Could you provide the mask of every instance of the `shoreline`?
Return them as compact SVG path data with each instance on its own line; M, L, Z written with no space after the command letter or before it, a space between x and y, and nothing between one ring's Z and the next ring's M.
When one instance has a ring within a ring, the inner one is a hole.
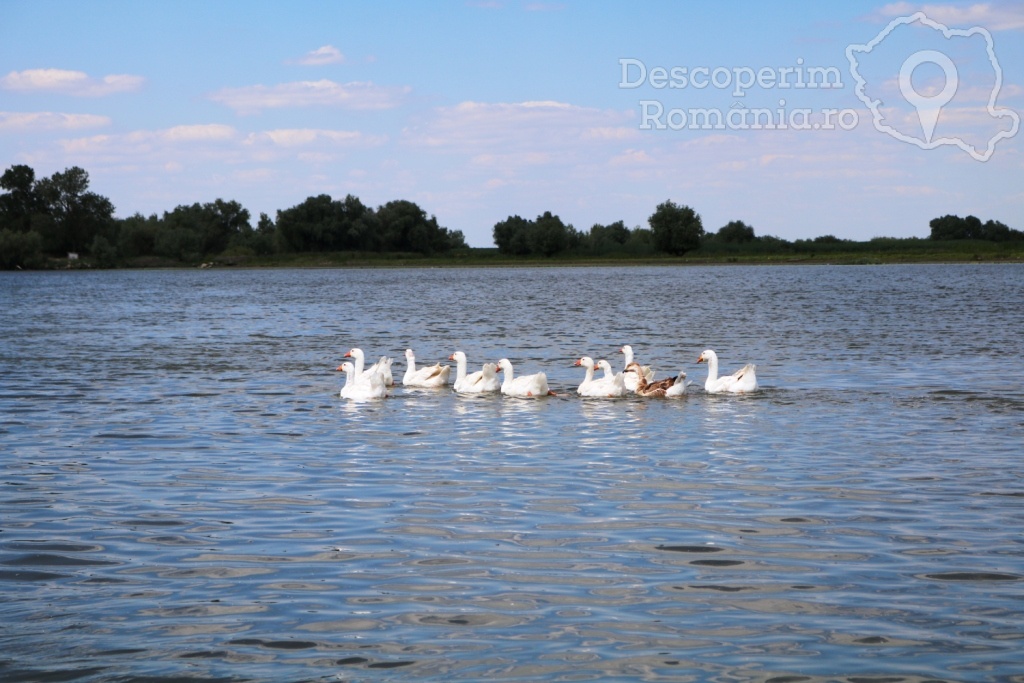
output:
M462 254L433 257L404 254L371 254L348 252L305 253L268 256L256 256L245 254L227 254L197 262L184 262L155 258L137 259L112 268L100 268L89 257L73 261L51 258L45 267L36 269L17 269L9 272L30 272L62 270L272 269L295 268L495 268L535 267L540 268L624 266L631 267L666 266L682 267L699 266L766 266L807 265L830 266L938 264L974 263L979 264L1024 264L1024 245L1014 243L1003 247L995 243L987 249L949 249L933 248L917 250L846 252L841 251L804 254L746 255L741 254L678 256L623 255L599 257L568 256L543 258L509 257L491 253Z

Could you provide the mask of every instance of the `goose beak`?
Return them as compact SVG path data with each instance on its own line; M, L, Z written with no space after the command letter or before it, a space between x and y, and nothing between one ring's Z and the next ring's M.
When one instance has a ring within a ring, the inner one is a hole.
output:
M352 355L351 351L347 351L344 355L344 357L352 357Z
M455 354L451 354L448 358L449 361L453 361L455 360L454 355Z
M581 366L582 364L580 361L580 359L578 359L573 363L573 367Z
M344 369L343 365L339 365L336 369L336 371L343 371Z
M702 354L697 360L697 361L695 362L700 363L704 361L704 358Z

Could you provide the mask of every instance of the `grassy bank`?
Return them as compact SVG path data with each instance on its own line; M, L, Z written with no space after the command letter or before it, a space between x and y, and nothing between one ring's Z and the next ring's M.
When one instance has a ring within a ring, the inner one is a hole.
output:
M152 268L235 267L261 268L500 267L516 266L555 267L606 265L770 265L803 264L860 265L910 263L962 263L967 262L1024 263L1024 242L897 240L878 240L866 242L807 243L796 245L789 243L776 248L762 243L748 244L706 244L699 249L678 257L661 254L564 254L551 257L514 257L500 254L496 248L478 248L464 249L446 256L427 256L410 253L343 252L305 253L285 253L262 256L244 252L228 252L204 261L181 262L165 258L147 257L125 261L117 266L138 269ZM74 268L94 268L98 266L90 257L73 262L53 258L45 266L53 269Z

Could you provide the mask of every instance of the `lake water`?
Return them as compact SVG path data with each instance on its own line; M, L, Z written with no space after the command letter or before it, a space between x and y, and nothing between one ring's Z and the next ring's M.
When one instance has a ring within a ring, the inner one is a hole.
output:
M797 267L0 272L0 681L64 681L592 680L833 681L1024 681L1024 269L1022 265L923 265L919 266ZM396 387L387 400L354 404L339 398L341 356L352 346L394 358L399 381L407 346L426 364L464 349L472 367L507 356L521 373L545 370L559 397L525 400ZM583 373L571 363L583 353L622 366L618 348L627 342L662 378L684 367L696 383L682 400L580 399L573 392ZM698 354L715 348L726 372L756 361L761 389L750 396L705 395Z

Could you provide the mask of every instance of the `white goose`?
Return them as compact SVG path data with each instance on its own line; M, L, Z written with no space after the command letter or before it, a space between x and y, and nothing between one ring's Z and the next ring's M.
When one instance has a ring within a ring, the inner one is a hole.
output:
M735 393L751 392L757 389L756 370L756 365L748 364L738 371L731 375L718 377L718 356L712 349L706 349L697 360L698 363L707 362L708 366L708 377L705 383L705 391L709 393L718 393L722 392Z
M450 366L441 366L439 362L433 366L429 366L417 369L415 362L415 355L412 349L406 349L405 354L407 362L407 369L403 378L403 385L407 386L427 388L434 388L447 386L450 372Z
M635 392L637 387L639 376L634 372L627 372L623 374L626 388L631 392ZM634 362L634 351L630 345L624 345L618 351L624 354L624 368L627 368L630 364ZM653 380L654 374L650 366L641 366L644 377L649 381Z
M550 395L556 395L549 388L545 373L541 372L519 377L514 377L513 366L507 358L502 358L498 364L498 368L505 374L500 390L503 395L515 397L528 398Z
M372 373L368 379L361 380L355 371L355 366L350 362L345 361L338 369L346 373L346 382L340 392L340 397L355 400L379 399L387 397L387 391L381 373Z
M681 370L675 379L674 383L666 391L665 396L668 398L675 398L685 395L687 386L692 385L692 381L688 382L686 381L687 373Z
M449 360L456 362L456 379L453 386L454 390L459 393L483 393L500 391L501 383L497 376L497 366L492 363L484 364L482 370L467 374L467 358L464 352L458 351L449 356Z
M606 361L600 361L598 366L605 370L604 376L599 378L594 377L595 362L589 357L584 356L577 360L573 366L585 367L586 373L585 378L576 391L581 396L589 397L612 398L624 396L626 392L623 374L612 374L610 364Z
M372 374L380 374L386 387L394 385L393 376L391 370L393 359L383 356L368 369L364 369L365 360L365 356L362 350L358 348L353 348L344 354L344 357L350 357L355 359L354 372L357 379L362 378L368 380Z

